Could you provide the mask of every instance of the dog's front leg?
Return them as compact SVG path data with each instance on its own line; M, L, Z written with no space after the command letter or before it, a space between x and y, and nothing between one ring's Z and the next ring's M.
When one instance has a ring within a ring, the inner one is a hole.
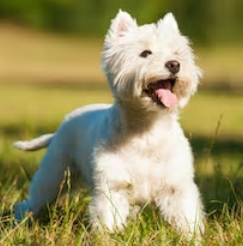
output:
M129 201L128 196L126 190L122 189L115 189L108 187L102 188L97 188L94 193L93 199L90 205L90 214L92 226L101 229L105 227L110 231L118 230L122 229L124 225L126 225L129 214Z
M156 202L159 208L162 215L168 222L176 227L180 231L184 234L186 238L190 240L194 237L199 238L202 233L204 233L204 213L203 208L197 186L195 184L193 181L189 181L179 186L168 186L168 189L163 190L163 192L157 197Z
M129 215L129 204L130 200L129 197L130 181L128 172L127 172L123 162L117 155L112 155L103 153L96 156L97 163L95 171L95 181L93 194L92 201L90 205L90 214L92 226L101 229L105 226L109 231L120 230L127 223L127 219Z
M94 158L94 188L93 193L92 200L89 207L90 217L90 221L93 227L99 229L106 228L110 231L119 230L123 228L123 226L127 224L127 220L129 215L130 204L131 198L131 178L127 169L126 162L121 156L116 153L107 152L103 150L95 153Z

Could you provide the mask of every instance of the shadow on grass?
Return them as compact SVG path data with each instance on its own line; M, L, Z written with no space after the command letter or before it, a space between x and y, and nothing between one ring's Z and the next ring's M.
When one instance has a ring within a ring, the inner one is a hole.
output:
M215 141L210 138L201 136L197 136L193 135L195 136L189 140L192 146L195 157L198 158L202 156L205 156L205 154L209 154L212 156L236 156L234 155L242 156L242 160L243 158L243 139L227 138L219 138Z
M243 202L243 139L232 139L228 138L218 139L214 143L212 139L199 136L194 137L190 141L193 148L195 159L196 177L196 181L200 188L206 208L207 213L214 217L222 216L224 210L229 211L236 215L242 214Z
M236 172L226 175L222 174L222 167L216 167L214 173L211 175L206 175L202 174L196 178L196 181L199 186L200 191L202 195L206 210L207 214L209 214L209 217L213 216L220 217L223 211L227 208L227 211L232 211L232 214L242 215L243 203L242 198L243 200L243 180L242 173L243 175L242 163L239 163L241 175L240 178Z

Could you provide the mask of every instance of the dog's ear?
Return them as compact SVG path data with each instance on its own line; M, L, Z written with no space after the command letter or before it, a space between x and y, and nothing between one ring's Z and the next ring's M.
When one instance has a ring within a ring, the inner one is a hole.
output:
M164 17L164 18L158 21L158 25L157 23L159 29L162 30L166 30L167 34L169 31L174 34L179 33L180 33L177 22L173 14L171 13L167 13Z
M131 30L137 27L137 25L136 20L131 17L128 13L121 10L120 9L116 16L112 21L111 25L106 38L110 39L114 38L123 37L126 32Z

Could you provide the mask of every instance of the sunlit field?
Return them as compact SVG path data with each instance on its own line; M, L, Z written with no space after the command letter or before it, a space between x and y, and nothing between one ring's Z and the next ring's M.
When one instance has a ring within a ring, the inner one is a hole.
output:
M32 176L37 169L39 161L46 150L28 153L24 153L12 147L13 141L20 139L28 139L44 133L55 131L65 115L74 109L86 104L103 102L112 103L113 99L103 76L99 69L99 63L102 41L90 41L30 32L21 30L11 31L7 28L0 31L0 40L5 44L0 46L0 171L0 245L95 245L99 246L128 245L189 245L169 225L160 219L155 209L148 207L143 208L137 219L132 220L124 232L108 233L101 234L91 230L87 220L87 205L90 199L88 192L84 190L74 193L68 189L67 196L58 198L57 202L51 204L41 215L39 221L34 221L30 227L26 223L14 224L12 208L15 202L26 198L29 185ZM222 48L218 60L212 58L214 50L196 49L199 58L199 62L205 71L205 77L198 91L185 109L181 112L180 121L191 143L195 158L195 177L201 191L207 214L207 223L206 234L202 240L202 245L242 245L243 237L243 206L242 202L243 194L243 93L240 89L239 79L243 78L243 70L237 72L236 79L226 77L224 73L219 77L217 63L221 61L222 57L228 56ZM65 183L69 186L70 177L67 172ZM224 86L220 87L220 80ZM215 55L220 51L215 50ZM239 59L236 54L234 59ZM207 70L209 74L207 79ZM14 43L17 38L18 42Z

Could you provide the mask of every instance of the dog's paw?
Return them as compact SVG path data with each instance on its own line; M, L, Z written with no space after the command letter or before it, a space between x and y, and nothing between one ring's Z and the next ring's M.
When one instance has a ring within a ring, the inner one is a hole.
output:
M23 221L27 214L31 212L31 209L29 205L28 201L26 201L24 202L15 204L14 207L14 215L16 222L18 222L19 223Z

